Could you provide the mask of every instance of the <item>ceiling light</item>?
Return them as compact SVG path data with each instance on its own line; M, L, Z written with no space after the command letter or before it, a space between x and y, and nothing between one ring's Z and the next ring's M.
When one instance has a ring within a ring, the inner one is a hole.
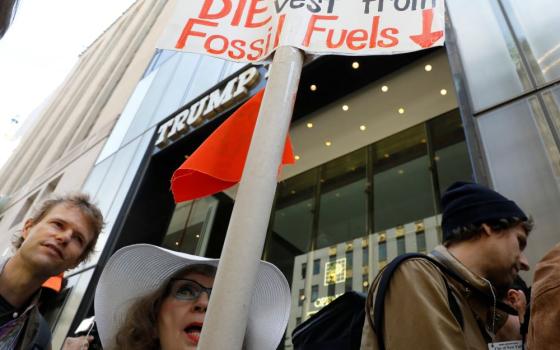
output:
M295 160L300 160L300 156L299 155L295 155L294 159L295 157Z
M176 243L175 241L175 245L178 246L179 244L178 240Z
M383 92L387 92L389 90L388 86L384 85L381 87L381 91Z
M426 143L426 139L421 139L420 142L424 144Z
M343 111L348 111L349 110L349 106L347 105L343 105L342 108Z
M360 65L359 66L359 62L355 61L352 63L352 68L357 69L358 69Z
M361 131L365 131L366 130L366 126L365 125L361 125L360 128Z
M315 84L311 84L313 85L310 85L310 90L312 91L316 91L317 90L317 86Z
M386 153L385 155L384 153L384 158L389 158L390 156L390 155Z
M309 122L305 125L309 128L312 128L313 127L313 123Z
M424 68L426 72L428 72L432 71L432 66L430 64L426 64Z
M439 156L435 156L434 159L435 161L439 161L440 159L440 157Z
M447 95L447 90L446 89L442 89L441 91L440 89L440 94L443 96Z
M197 233L196 238L200 238L200 235L198 234Z
M331 141L326 141L325 144L327 146L331 146L332 145Z
M292 195L297 193L296 192L295 190L291 190L291 193Z
M398 113L402 115L402 114L406 113L405 112L404 108L399 108L398 111Z

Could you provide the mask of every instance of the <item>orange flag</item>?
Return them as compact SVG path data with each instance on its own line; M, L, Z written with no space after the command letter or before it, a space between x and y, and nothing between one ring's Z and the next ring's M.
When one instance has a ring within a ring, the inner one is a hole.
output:
M236 111L200 145L198 149L174 172L171 181L171 189L176 203L198 198L222 191L234 185L240 181L264 93L264 88L245 103ZM294 163L295 161L289 135L285 144L281 165Z
M53 276L51 277L46 281L42 284L42 287L51 289L58 293L59 292L61 291L62 287L63 278L63 273L58 274L60 275Z

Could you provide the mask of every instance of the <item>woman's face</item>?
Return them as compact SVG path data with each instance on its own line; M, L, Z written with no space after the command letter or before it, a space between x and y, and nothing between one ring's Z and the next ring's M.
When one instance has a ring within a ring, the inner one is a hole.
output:
M198 297L193 297L203 288L211 288L215 279L195 272L191 272L180 276L175 280L170 283L170 293L163 301L158 316L157 330L162 350L179 350L196 349L197 347L207 308L209 296L206 292L202 292Z

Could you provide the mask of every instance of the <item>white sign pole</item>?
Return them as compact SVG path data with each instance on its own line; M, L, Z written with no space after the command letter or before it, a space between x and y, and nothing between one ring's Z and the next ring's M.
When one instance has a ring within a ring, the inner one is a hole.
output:
M233 350L242 349L247 323L247 319L265 239L277 183L278 171L282 156L290 123L303 63L304 52L292 47L282 46L277 49L270 70L269 78L249 150L243 174L237 194L213 288L212 294L201 335L198 348L204 350Z

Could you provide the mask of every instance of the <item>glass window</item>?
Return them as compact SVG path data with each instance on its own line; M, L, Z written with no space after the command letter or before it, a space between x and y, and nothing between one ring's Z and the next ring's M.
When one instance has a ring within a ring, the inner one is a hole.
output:
M352 270L353 264L353 251L347 251L345 255L346 259L346 266L347 270Z
M149 87L148 91L142 100L135 114L132 122L128 128L125 136L122 143L127 143L142 133L151 126L151 121L162 99L170 80L171 80L181 59L181 55L174 55L158 69L157 73Z
M469 92L475 112L479 111L519 95L532 88L528 74L522 62L520 54L506 25L505 20L495 1L481 0L448 0L446 3L453 27L456 33L459 52L464 68Z
M195 98L216 84L221 76L223 68L224 68L226 61L221 59L209 56L202 56L200 64L198 66L190 84L190 88L183 98L183 103L187 103Z
M382 241L384 242L380 242L378 247L379 251L379 259L377 259L381 262L382 261L386 261L387 259L387 246L386 241Z
M89 174L87 179L82 187L81 191L85 192L92 196L95 200L98 191L102 184L104 179L107 175L110 166L115 156L114 155L101 162L96 164Z
M277 191L275 208L272 214L272 223L269 235L269 240L267 248L267 259L276 265L285 275L290 281L292 277L294 262L294 258L309 251L310 247L313 218L313 199L317 178L315 169L299 176L289 179L278 184Z
M25 200L24 204L19 211L16 217L13 221L11 225L11 229L12 228L23 221L31 208L34 202L37 197L39 192L35 192L35 193Z
M455 109L427 122L430 130L432 146L434 154L434 163L437 170L437 175L439 186L439 193L443 194L448 187L453 183L457 181L473 181L472 169L459 111Z
M382 140L373 145L374 150L373 155L373 201L374 233L421 219L435 215L432 187L432 182L427 153L426 134L423 125L419 125Z
M227 62L227 64L224 70L223 78L224 76L224 78L229 76L247 65L246 63L242 63L230 61L231 62Z
M156 69L171 57L176 54L178 54L178 51L170 50L156 49L156 52L153 57L144 75L145 76L149 74Z
M418 232L416 235L417 251L420 252L426 252L426 241L425 232Z
M313 263L313 275L317 275L320 274L321 265L320 263L320 259L315 259Z
M397 254L400 255L404 254L406 253L405 242L405 237L403 236L401 236L396 238L397 248Z
M177 204L172 217L162 244L162 246L166 248L191 254L204 255L206 244L213 220L213 216L217 207L218 200L213 197L206 197L193 201L185 202Z
M98 157L96 163L96 165L117 151L122 144L124 138L148 90L151 85L153 80L157 73L157 71L141 80L136 87L132 95L129 99L123 111L119 117L106 143L105 144L101 153Z
M362 266L369 266L369 246L365 246L367 247L362 248Z
M312 303L316 301L318 299L319 295L319 287L318 285L314 285L312 286L311 295L311 301Z
M531 70L535 77L538 84L542 84L560 79L560 42L558 38L558 33L560 33L560 27L559 4L557 0L534 0L530 1L522 0L502 0L503 3L523 52L529 63Z
M299 291L298 304L300 306L304 305L303 304L303 302L305 298L305 291L304 289L300 289Z
M546 107L551 117L553 123L558 134L560 134L560 85L555 87L547 90L542 93L544 101L545 101ZM560 162L556 163L560 164Z
M137 138L121 149L111 157L107 159L107 161L111 160L110 166L105 176L102 180L98 191L95 198L104 216L108 214L109 210L113 203L116 194L120 188L124 178L131 172L130 166L137 153L138 147L142 138Z
M492 180L496 190L514 200L523 208L528 210L538 224L539 237L538 244L529 245L526 250L526 255L530 257L542 257L548 249L558 241L557 231L560 224L560 205L559 176L558 165L553 162L557 157L558 150L551 137L538 100L532 96L517 102L506 106L476 118L478 124ZM537 261L528 261L532 265Z
M317 248L321 248L362 236L366 233L367 208L366 173L365 165L367 152L365 148L336 159L323 165L321 171L321 188L319 222L317 237Z
M353 282L353 278L351 277L347 277L345 281L345 292L352 291L353 287L352 288Z
M301 278L304 279L306 278L307 265L306 263L302 263L301 268Z
M196 73L197 63L200 59L200 55L189 53L182 53L177 57L178 63L175 67L175 69L169 77L168 83L164 91L161 92L161 99L158 104L156 109L153 114L150 125L155 125L166 118L185 104L184 97L191 85L191 79Z

